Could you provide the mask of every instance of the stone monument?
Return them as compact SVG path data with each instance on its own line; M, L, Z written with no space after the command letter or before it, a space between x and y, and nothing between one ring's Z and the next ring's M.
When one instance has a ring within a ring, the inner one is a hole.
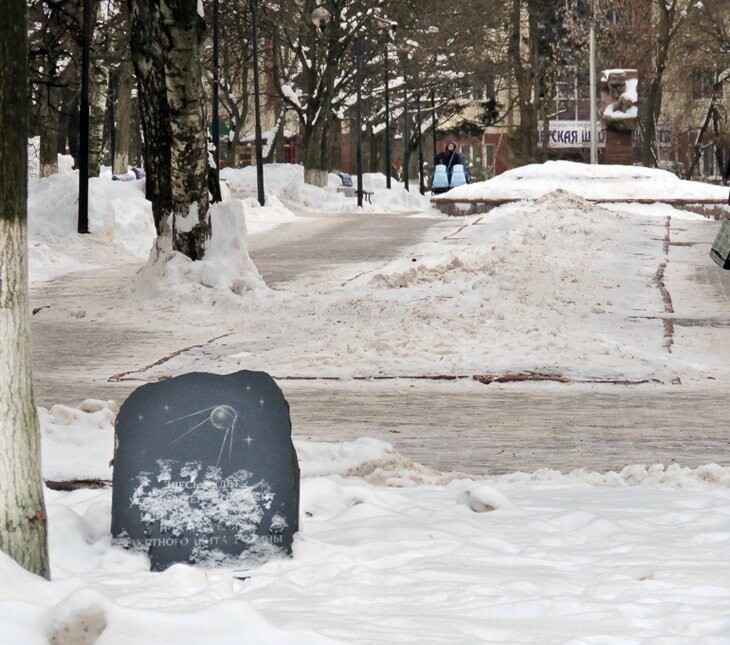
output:
M272 378L264 372L242 371L227 375L191 373L156 383L144 385L133 392L121 408L116 421L112 511L112 531L114 543L149 554L152 570L161 570L176 562L213 566L243 566L259 564L273 557L291 554L293 537L298 529L299 495L299 467L292 441L288 403Z
M633 132L637 126L638 113L637 102L638 71L634 69L615 69L601 71L601 98L603 105L602 119L606 133L606 144L603 161L608 164L632 165L634 161L633 148Z

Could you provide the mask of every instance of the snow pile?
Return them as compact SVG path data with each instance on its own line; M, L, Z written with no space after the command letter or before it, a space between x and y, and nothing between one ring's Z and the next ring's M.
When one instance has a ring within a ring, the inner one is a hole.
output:
M89 228L91 235L78 235L78 176L76 172L58 174L30 182L28 203L29 269L32 282L44 281L68 272L97 267L102 259L106 262L126 262L143 259L147 256L155 238L155 233L150 203L144 198L144 182L119 182L98 178L89 179Z
M28 179L38 179L40 175L40 136L36 136L28 139L27 155L28 169ZM57 154L58 173L69 173L73 172L74 160L71 155Z
M168 297L172 294L189 295L192 290L201 293L211 291L216 295L239 294L265 286L255 266L248 253L246 221L243 204L238 198L210 205L211 236L205 243L206 252L203 259L194 261L179 252L152 250L147 265L135 277L132 292L148 299L153 299L163 292Z
M295 441L295 446L300 462L302 477L324 477L335 474L345 477L359 477L372 484L390 486L410 486L420 484L441 484L464 475L454 473L444 474L412 461L399 453L391 444L371 438L360 438L354 441L334 443L306 441Z
M160 573L151 573L145 556L110 544L111 490L47 491L52 582L39 581L0 553L0 622L4 640L16 643L79 642L98 635L100 644L140 640L164 643L250 643L411 642L456 643L486 641L531 642L536 634L552 642L680 640L684 642L721 642L730 627L730 598L726 549L730 536L730 469L713 465L695 469L634 466L617 473L539 471L483 479L445 478L442 485L425 484L387 489L343 474L356 466L359 451L363 461L394 452L386 446L359 442L351 444L298 444L315 476L304 477L301 488L301 521L292 556L243 571L175 565ZM396 478L408 480L407 467Z
M725 187L680 179L668 171L637 166L591 165L566 161L548 161L542 164L534 164L510 170L489 180L459 187L432 199L467 200L533 199L557 189L567 190L586 199L603 201L636 199L666 201L675 199L690 200L716 200L721 203L727 203L727 191Z
M114 452L114 424L118 408L114 401L101 401L90 399L83 402L77 409L57 404L48 410L42 407L38 409L41 432L42 452L44 456L42 463L43 475L46 480L59 481L79 479L111 479L112 473L111 463Z
M272 198L279 199L284 206L297 212L315 211L320 212L359 212L356 199L337 190L342 184L340 177L334 173L329 173L327 186L323 188L304 183L304 166L289 164L265 164L264 169L264 182L267 205ZM374 192L371 197L372 203L364 201L363 210L382 212L427 211L431 208L427 198L419 194L417 190L406 191L401 184L393 180L391 189L387 190L385 174L377 173L364 173L363 178L364 190ZM229 168L222 169L220 176L228 185L233 195L243 199L253 199L257 197L257 182L255 165L239 169Z
M600 208L565 192L556 192L531 204L507 205L491 212L488 219L467 218L454 239L439 238L409 249L405 256L326 294L290 296L284 304L280 298L247 311L246 342L239 347L231 339L230 368L264 369L280 376L320 376L437 375L469 376L473 374L532 371L562 374L578 378L614 378L643 379L666 375L667 357L655 322L628 317L660 314L663 306L658 288L652 283L658 261L651 256L661 248L645 230L624 220L626 216ZM265 328L266 343L258 354L242 357L239 351L260 340L259 328ZM285 328L269 323L283 305L296 314L287 318ZM317 333L309 326L316 311Z

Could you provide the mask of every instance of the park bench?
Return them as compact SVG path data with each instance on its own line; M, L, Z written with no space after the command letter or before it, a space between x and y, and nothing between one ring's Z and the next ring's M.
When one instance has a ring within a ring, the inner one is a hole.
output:
M343 194L348 197L357 197L357 189L353 184L352 178L349 174L342 172L337 173L341 180L342 184L341 186L337 187L337 192ZM371 198L374 193L374 191L363 189L363 199L369 203L372 203Z

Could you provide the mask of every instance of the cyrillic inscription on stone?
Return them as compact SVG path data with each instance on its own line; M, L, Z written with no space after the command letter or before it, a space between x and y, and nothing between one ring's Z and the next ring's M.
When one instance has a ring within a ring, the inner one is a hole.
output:
M241 371L230 375L191 373L136 389L123 405L117 417L112 506L112 532L115 543L148 553L152 570L161 570L178 561L207 566L231 566L260 563L277 556L291 554L293 537L298 529L299 491L299 467L292 441L288 403L272 378L264 372Z

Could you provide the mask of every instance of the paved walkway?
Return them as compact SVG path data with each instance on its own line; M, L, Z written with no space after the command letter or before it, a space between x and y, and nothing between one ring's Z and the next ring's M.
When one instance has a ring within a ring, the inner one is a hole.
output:
M282 383L282 387L291 405L293 426L298 436L322 440L351 440L365 435L392 443L404 456L441 470L485 474L496 474L521 470L529 472L545 467L567 471L582 467L600 471L620 469L629 464L677 463L694 467L715 461L730 466L730 436L727 430L728 406L726 392L720 386L699 389L680 386L596 386L523 384L518 386L480 385L465 391L455 391L449 384L407 383L386 388L375 386L355 389L331 385L313 388Z
M249 252L267 285L276 288L298 279L307 274L311 276L325 272L334 266L351 265L380 265L395 257L401 248L415 244L433 227L442 228L447 232L457 228L457 222L413 214L376 213L364 212L356 215L330 215L304 222L283 226L263 235L252 236L249 241Z
M280 382L291 406L295 436L323 440L341 440L367 436L385 439L413 460L438 468L478 474L533 470L544 467L568 470L584 466L597 470L616 469L632 463L678 463L691 467L710 462L730 464L730 440L727 433L730 405L723 384L708 382L707 386L589 386L532 384L453 387L450 383L415 381L357 384L332 382L308 383ZM130 357L143 355L151 362L170 351L206 340L178 334L174 330L138 328L121 321L115 326L97 324L81 316L69 318L82 294L94 293L113 308L116 288L134 273L136 265L68 276L32 291L32 307L49 306L32 317L36 397L39 405L76 404L88 397L122 401L138 384L130 382L114 383L91 375L122 373L137 364ZM285 289L292 280L305 281L331 266L359 262L363 271L398 255L399 249L418 242L427 234L444 234L459 225L457 220L367 214L323 218L315 222L284 227L250 240L250 253L269 285ZM678 316L675 349L688 340L713 343L720 355L730 358L730 330L725 322L730 312L730 273L718 270L705 259L715 228L709 221L673 224L666 281ZM673 282L672 263L694 263L696 270L690 285ZM703 309L684 307L683 294L702 295Z

